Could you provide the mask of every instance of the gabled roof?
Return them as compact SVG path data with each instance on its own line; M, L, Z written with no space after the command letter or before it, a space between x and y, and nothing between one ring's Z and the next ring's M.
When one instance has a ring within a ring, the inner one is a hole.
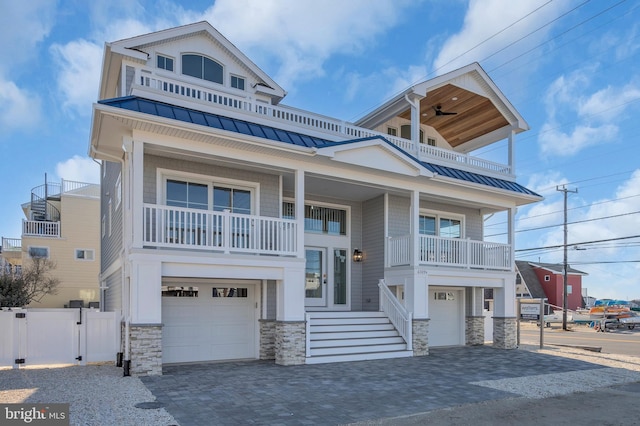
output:
M103 100L97 103L104 105L194 124L266 139L300 147L312 148L325 154L348 146L351 148L384 144L386 150L392 150L402 156L405 164L414 165L417 169L424 168L425 172L415 173L429 176L438 175L450 178L483 185L529 196L541 197L534 192L517 183L483 175L421 161L402 150L381 136L371 138L348 140L340 142L335 142L299 133L234 118L227 117L217 114L209 113L134 96Z
M356 125L369 128L374 128L397 116L411 120L410 99L416 100L419 104L419 115L421 124L433 127L458 152L469 152L507 137L512 132L519 133L529 129L528 124L508 100L478 63L474 63L431 79L422 81L409 87L370 113L356 121ZM438 105L442 111L456 112L454 115L436 115L435 110Z
M148 54L143 50L149 46L201 34L205 34L230 55L258 80L256 90L271 96L275 105L286 96L286 91L281 87L233 44L219 32L207 21L202 21L195 23L172 28L105 44L100 97L108 93L115 93L110 89L117 81L120 72L117 60L113 61L117 56L128 57L143 62L148 61Z
M544 269L554 274L564 274L564 269L563 264L542 263L536 262L528 262L533 267ZM578 270L568 266L567 269L567 273L574 275L588 275L588 273Z
M525 261L519 261L515 260L516 268L520 274L523 282L526 286L530 293L532 298L545 298L546 295L542 286L539 281L537 276L530 263Z

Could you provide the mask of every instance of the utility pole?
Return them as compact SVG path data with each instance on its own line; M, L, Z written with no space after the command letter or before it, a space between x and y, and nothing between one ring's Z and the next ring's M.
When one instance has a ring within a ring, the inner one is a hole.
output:
M557 186L557 191L563 192L564 196L564 243L563 247L564 251L563 270L563 319L562 324L563 330L567 331L567 309L568 275L567 271L568 267L567 240L568 233L567 222L567 195L569 192L576 193L579 191L577 189L573 190L568 190L565 185L561 185L563 187ZM542 321L541 324L542 327Z

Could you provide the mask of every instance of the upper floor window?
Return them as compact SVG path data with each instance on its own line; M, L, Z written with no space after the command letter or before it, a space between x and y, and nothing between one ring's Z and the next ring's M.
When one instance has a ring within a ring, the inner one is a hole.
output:
M391 136L397 136L397 128L389 126L387 128L387 134Z
M184 54L182 57L182 74L217 83L223 84L223 68L221 64L209 58L195 54Z
M157 68L162 69L173 72L174 70L174 59L163 55L157 55Z
M48 258L49 256L49 248L47 247L37 247L31 246L33 247L29 247L28 252L30 257L33 258Z
M462 223L461 219L444 217L437 215L426 214L420 215L419 222L419 230L420 234L425 235L437 236L449 238L462 238Z
M231 87L241 90L245 90L245 80L244 78L232 75L231 78Z
M312 205L305 205L305 232L321 233L331 235L346 235L347 223L347 210L343 209ZM290 219L295 219L295 204L291 202L283 202L283 218Z
M432 146L436 146L436 139L434 138L428 137L427 140L427 145ZM422 143L422 140L421 141Z
M95 256L94 255L94 250L90 249L76 249L75 252L75 259L78 260L82 260L93 261Z
M221 211L227 210L233 213L248 214L253 214L253 205L254 193L257 188L250 185L242 185L229 182L208 182L204 176L202 178L194 177L194 180L167 177L164 181L165 190L164 194L166 205L180 207L195 209Z

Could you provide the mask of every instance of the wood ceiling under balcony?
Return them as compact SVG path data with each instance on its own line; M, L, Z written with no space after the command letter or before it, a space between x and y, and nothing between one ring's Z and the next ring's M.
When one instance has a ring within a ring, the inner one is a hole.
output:
M453 85L448 84L428 92L426 97L420 101L420 120L422 124L433 127L454 148L464 143L510 124L488 98ZM456 112L456 115L446 115L436 116L434 108L440 104L442 112ZM399 116L410 121L412 115L409 108Z

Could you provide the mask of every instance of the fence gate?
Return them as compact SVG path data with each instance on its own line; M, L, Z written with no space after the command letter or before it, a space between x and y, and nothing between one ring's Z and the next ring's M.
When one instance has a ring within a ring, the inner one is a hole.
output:
M84 365L88 362L114 361L118 351L120 337L119 316L117 312L101 312L91 309L72 308L58 309L39 309L35 308L21 309L15 308L10 310L6 309L0 310L0 366L10 366L17 368L22 365L65 364L77 364Z

